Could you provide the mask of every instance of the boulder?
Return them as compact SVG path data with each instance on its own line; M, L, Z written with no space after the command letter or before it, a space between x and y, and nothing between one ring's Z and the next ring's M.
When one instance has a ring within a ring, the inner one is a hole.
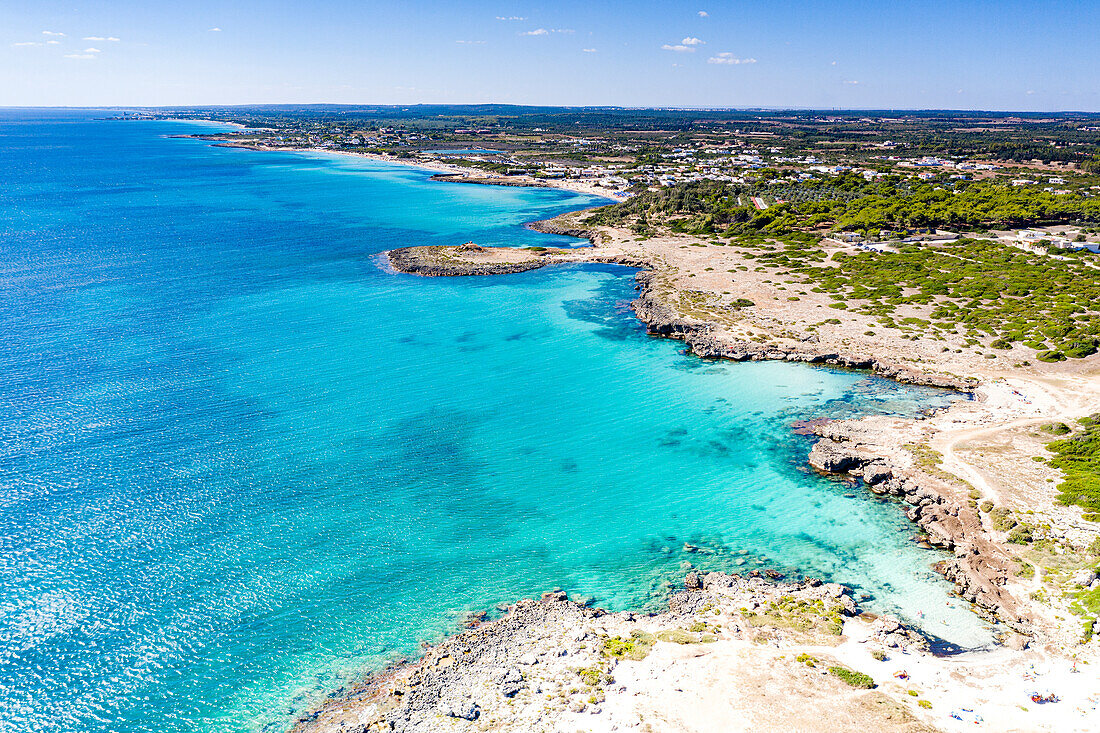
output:
M465 699L451 703L444 710L445 715L449 717L473 721L479 717L480 713L480 709L476 702L469 699Z
M1079 586L1088 587L1097 579L1097 572L1089 567L1078 571L1072 576L1072 583Z
M813 446L808 459L811 466L821 471L829 473L843 473L859 467L861 461L860 457L847 449L839 443L830 439L821 439Z
M874 461L865 465L863 469L863 475L864 481L867 485L872 486L879 484L891 478L892 473L889 467L883 462L878 461Z

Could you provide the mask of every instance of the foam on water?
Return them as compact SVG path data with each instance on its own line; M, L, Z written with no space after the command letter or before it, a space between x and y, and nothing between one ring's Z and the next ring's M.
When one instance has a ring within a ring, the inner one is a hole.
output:
M0 323L0 548L0 731L279 731L291 716L364 669L451 631L463 613L561 586L613 608L657 607L689 562L715 569L774 568L851 583L872 597L868 606L924 619L928 631L965 646L988 642L988 633L929 566L942 556L919 548L899 507L805 471L808 442L789 429L797 419L881 412L908 414L949 400L943 392L897 385L862 374L783 363L713 364L682 355L679 343L648 339L628 309L634 283L625 267L566 267L498 278L424 279L388 273L377 266L376 252L408 244L571 242L525 230L522 223L594 203L589 197L557 191L434 184L426 171L337 156L241 151L167 136L196 131L194 123L93 121L94 114L5 113L0 120Z

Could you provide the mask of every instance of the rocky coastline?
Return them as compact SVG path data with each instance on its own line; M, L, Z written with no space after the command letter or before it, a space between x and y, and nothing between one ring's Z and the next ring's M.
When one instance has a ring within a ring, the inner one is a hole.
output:
M602 714L613 721L622 715L612 697L629 698L635 685L619 669L667 649L698 649L701 655L720 642L776 647L798 642L831 645L838 643L845 619L861 614L847 587L813 580L798 583L770 581L758 576L688 572L683 589L670 597L667 610L657 614L613 613L571 600L564 591L545 592L539 600L525 599L509 607L501 618L485 621L476 616L464 630L426 648L419 660L394 665L335 695L298 721L294 733L335 733L387 731L410 733L441 730L549 730L547 719L586 721ZM922 653L929 647L925 638L890 617L864 616L868 629L867 640L876 648Z
M644 271L636 274L636 280L641 286L641 292L632 305L637 316L646 326L650 335L682 339L692 353L702 358L714 358L738 361L755 361L776 360L820 364L872 371L876 374L903 383L947 388L969 393L978 386L976 379L929 373L896 365L868 355L852 355L829 349L816 341L806 341L804 347L799 348L766 342L762 343L732 338L718 333L714 323L683 317L657 297L651 285L657 274L652 271Z
M610 263L635 267L638 294L631 307L651 336L683 340L687 352L701 358L746 361L782 360L865 370L898 382L947 388L979 397L922 420L891 419L808 423L805 431L818 437L807 461L818 472L859 480L868 492L899 503L929 546L948 554L934 566L977 613L1012 630L1001 639L1017 671L1030 659L1059 654L1069 637L1026 597L1038 584L1021 580L1023 561L1005 544L1007 532L994 531L977 508L1004 498L980 477L959 468L959 435L982 435L1009 415L1031 415L1030 401L985 369L973 369L963 360L912 351L878 347L841 329L791 328L779 294L761 296L758 276L756 291L720 294L690 280L720 266L683 239L649 243L626 232L587 228L575 214L526 225L534 231L589 239L593 247L524 251L521 263L504 262L488 268L473 262L419 273L436 275L503 274L558 263ZM467 700L440 702L405 692L373 730L433 730L424 711L460 729L541 730L616 730L607 726L585 727L577 716L614 710L609 691L607 703L579 700L573 692L531 683L530 667L501 664L470 678L450 678L439 688L453 692L487 684L500 695L501 705ZM693 593L713 594L719 574L691 574L687 590L674 596L668 612L654 616L608 613L571 604L564 596L518 603L501 622L514 632L517 655L532 653L541 665L539 646L549 639L572 639L570 631L586 624L602 624L604 631L574 639L592 642L585 652L578 646L576 659L613 669L620 661L601 653L607 638L646 634L669 622L687 626L680 604ZM373 677L349 693L358 700L349 706L343 694L320 707L298 730L311 733L345 730L325 723L334 708L362 711L364 704L376 710L385 675L410 673L431 662L422 660ZM507 693L517 685L564 706L543 706L536 715ZM917 634L890 620L875 625L880 636L883 625L907 638L910 649L918 650ZM523 723L496 724L501 711L520 707L530 718ZM389 255L397 271L416 272L413 255ZM685 711L681 701L664 699L662 710ZM530 621L531 634L511 627L521 619ZM734 617L723 624L752 636ZM956 674L949 665L937 668L941 679ZM740 681L750 686L767 673L758 669L757 677ZM548 720L566 720L566 727L542 724ZM739 610L768 605L756 599ZM879 638L874 642L883 649L896 648ZM758 729L785 729L771 721ZM434 646L424 660L440 659ZM1012 705L1005 706L1005 720L1013 719ZM894 698L909 703L902 688ZM1033 422L1037 418L1021 417L1016 424ZM980 374L981 379L951 373ZM692 682L705 688L706 678ZM995 664L985 674L997 675Z
M1004 589L1011 559L984 535L978 513L949 499L947 493L929 485L929 478L908 474L882 457L860 451L849 442L850 436L829 425L814 427L820 438L810 453L809 462L815 469L832 474L851 474L861 478L872 493L891 495L910 505L906 516L927 533L931 545L955 554L938 565L938 571L955 584L958 595L1019 632L1028 633L1030 626L1017 601ZM883 362L871 356L853 356L822 348L817 344L808 344L806 349L795 349L774 344L731 339L716 334L713 323L683 317L656 296L651 286L657 273L644 269L635 276L641 290L632 307L651 335L684 340L691 353L703 358L743 361L784 360L868 370L879 375L906 383L954 389L970 393L977 385L977 380L930 374ZM429 276L455 276L505 274L540 268L570 254L575 250L548 250L528 262L484 264L426 262L423 248L404 248L387 253L395 270ZM551 221L529 225L547 233L595 237L597 233L561 225ZM613 263L645 268L649 263L622 256L585 256L584 261Z
M392 268L398 272L430 277L482 276L511 274L533 270L544 266L549 263L543 258L534 257L521 262L486 262L482 263L452 260L438 255L442 248L428 247L408 247L391 250L385 253Z
M564 223L558 218L539 220L527 223L525 228L541 233L587 239L591 244L595 244L599 238L599 231L573 223ZM570 217L582 216L587 210L571 213Z
M859 476L871 492L893 496L910 505L906 516L928 534L930 545L953 553L952 557L938 564L937 569L955 585L958 595L1018 632L1029 633L1030 626L1016 599L1005 588L1011 560L985 533L975 510L958 504L928 476L919 476L889 463L887 459L856 448L841 427L826 425L813 428L820 437L809 457L810 465L825 473ZM598 249L548 250L533 256L530 262L487 264L438 264L424 261L423 248L404 248L387 253L396 271L432 276L454 276L504 274L529 270L557 262L581 261L621 264L642 269L635 276L640 292L631 307L650 335L683 340L691 353L702 358L741 361L782 360L865 370L904 383L947 388L970 394L978 385L978 380L924 372L889 363L872 356L846 354L826 347L818 342L807 342L803 348L735 339L719 332L716 325L707 321L683 317L658 296L654 283L658 275L650 262L619 254L601 254ZM595 231L551 220L527 225L539 232L598 239Z
M440 182L516 187L533 188L547 188L547 184L537 181L504 177L471 176L461 173L439 173L431 176L429 180Z
M995 543L988 539L976 510L953 501L942 487L935 486L936 479L926 476L916 477L911 469L897 465L888 458L862 449L853 443L851 429L843 423L814 426L814 432L820 437L809 453L809 464L823 473L858 477L873 494L891 496L909 505L905 515L926 533L928 543L934 547L952 552L952 557L937 564L936 569L955 585L955 591L963 599L976 605L989 619L1000 621L1021 634L1030 634L1032 629L1030 620L1018 601L1005 588L1012 566L1011 558Z

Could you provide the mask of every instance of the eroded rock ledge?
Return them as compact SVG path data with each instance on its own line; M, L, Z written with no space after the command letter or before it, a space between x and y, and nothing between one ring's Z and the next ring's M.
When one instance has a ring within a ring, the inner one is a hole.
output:
M592 249L483 247L472 243L456 246L424 246L400 248L385 253L390 264L397 272L433 277L456 277L512 274L536 269L553 264L588 263L617 264L633 267L647 267L649 262L625 254L604 252Z
M1012 565L1011 558L995 543L986 536L977 512L950 499L951 490L936 485L939 480L910 468L899 466L888 458L866 450L850 442L845 426L841 424L814 427L815 432L822 436L809 453L809 462L815 468L825 473L858 475L870 491L876 494L893 496L908 504L907 517L925 531L930 545L953 552L953 557L938 564L937 569L954 584L959 596L984 610L1016 631L1027 634L1031 632L1031 624L1020 604L1005 588Z
M979 382L975 379L928 373L880 361L873 356L845 354L814 344L802 348L771 343L761 343L734 338L718 331L715 323L682 317L657 297L651 286L656 274L652 272L641 272L635 278L643 286L640 296L633 304L634 311L652 335L683 339L693 354L705 358L719 358L742 361L783 360L870 370L879 375L904 383L949 388L967 392L973 391Z

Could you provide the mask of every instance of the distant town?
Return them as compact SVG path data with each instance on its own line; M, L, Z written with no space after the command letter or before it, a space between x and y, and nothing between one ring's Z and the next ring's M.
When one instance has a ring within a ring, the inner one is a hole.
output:
M1100 114L1029 115L963 112L916 112L897 114L799 112L423 106L402 107L213 108L125 112L122 116L139 119L173 117L223 121L239 127L209 137L229 144L270 149L307 149L365 155L439 167L449 180L574 188L623 202L640 193L707 183L724 184L735 205L757 212L819 200L849 200L878 192L853 188L851 180L889 185L895 192L918 191L920 186L956 194L976 184L1016 190L1014 195L1090 202L1094 211L1100 195ZM1003 239L1030 249L1099 251L1100 239L1089 218L1039 215L1018 221L986 222ZM934 227L906 226L884 219L885 226L844 227L844 221L815 221L810 228L848 243L889 251L890 244L947 236ZM1049 232L1035 227L1062 226Z

